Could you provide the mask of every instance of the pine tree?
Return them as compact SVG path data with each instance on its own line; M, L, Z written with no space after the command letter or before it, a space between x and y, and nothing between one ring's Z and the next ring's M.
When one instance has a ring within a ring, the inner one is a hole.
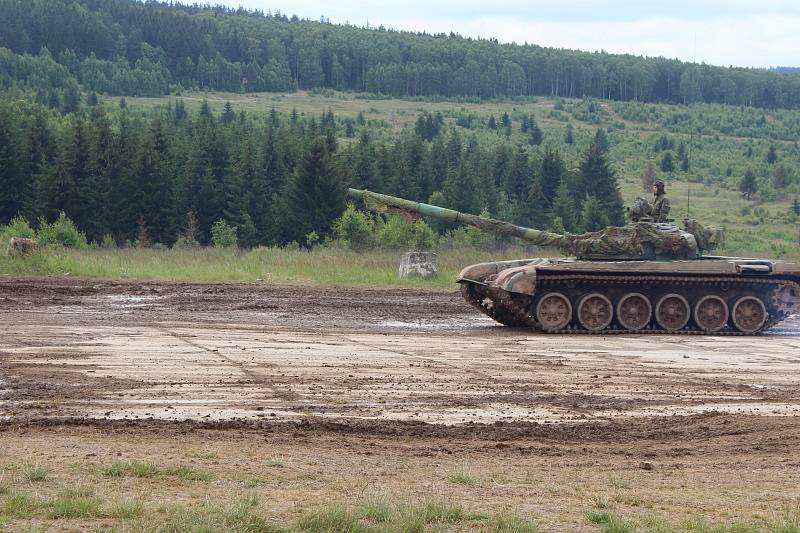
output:
M492 130L496 130L497 128L497 123L495 118L494 115L490 115L489 119L488 120L487 127Z
M663 172L674 172L674 162L673 157L671 151L666 151L663 155L660 164L660 170Z
M507 181L504 188L510 201L518 201L527 198L532 185L533 178L533 174L527 152L521 145L514 153L509 166L507 176Z
M186 166L186 177L185 181L187 189L184 196L188 204L185 208L194 212L201 232L200 242L206 244L210 242L210 229L212 224L223 217L224 196L222 188L222 177L224 173L224 146L220 146L221 138L216 135L213 124L209 123L200 128L192 144Z
M577 191L579 198L593 197L597 199L606 218L611 224L620 225L624 223L622 195L619 190L616 175L607 161L605 153L598 144L593 143L586 152L580 166L580 172Z
M593 141L593 145L597 146L601 152L605 153L609 150L610 144L606 133L603 128L598 128Z
M60 170L63 174L62 183L69 184L65 197L64 210L67 214L81 230L85 232L88 240L99 240L103 234L103 195L98 177L91 168L90 141L85 121L81 114L75 114L68 130L68 136L61 154L61 161Z
M757 190L758 186L755 175L752 170L752 169L748 167L740 183L740 190L743 196L747 199L751 199L753 195Z
M565 143L568 145L572 145L574 142L574 138L573 127L571 123L568 123L566 127L565 138Z
M543 133L535 119L531 116L531 121L529 127L529 137L528 141L530 145L537 146L541 144L543 140Z
M786 187L788 183L786 168L782 165L778 165L774 167L772 174L772 184L774 188L778 191L783 191Z
M0 110L0 181L3 185L0 189L0 227L23 211L26 185L26 180L22 173L18 161L18 148L17 143L18 133L11 120L11 111L2 106Z
M89 137L89 155L88 170L91 177L90 181L96 188L98 204L95 216L97 228L83 228L90 239L99 240L104 234L108 233L114 216L111 205L112 182L114 167L114 139L110 120L103 106L92 107L90 118Z
M800 215L800 197L796 196L795 197L792 203L792 210L796 215Z
M169 180L170 174L170 165L169 143L160 117L155 117L151 123L147 132L143 135L135 157L134 166L138 184L135 200L135 209L138 214L138 219L144 223L148 229L148 236L152 241L160 243L170 243L174 240L175 228L175 214L174 192Z
M770 145L768 152L765 157L765 161L769 164L771 165L778 161L778 157L776 151L776 149L774 145Z
M475 214L480 212L481 208L479 204L475 193L478 183L478 176L468 168L465 162L449 166L447 177L444 182L442 192L444 199L445 206L458 211Z
M609 225L609 219L606 211L600 201L594 196L589 195L584 201L581 212L581 230L587 232L601 230Z
M301 243L306 242L306 235L315 232L322 237L329 234L333 221L341 215L345 207L345 191L340 177L333 167L324 138L314 140L291 180L287 192L288 216L292 223L288 233L290 239Z
M258 166L255 151L250 140L245 140L242 144L241 151L235 163L234 168L225 175L223 182L223 189L225 197L225 205L223 211L224 219L238 228L243 226L245 222L245 216L249 216L250 205L248 192L253 191L253 181L258 172Z
M540 183L541 193L544 203L547 207L552 207L560 183L565 172L565 165L559 153L552 149L548 148L543 157L541 166Z
M230 125L235 119L235 113L231 104L230 101L226 101L224 105L224 109L221 118L223 125Z
M562 180L557 190L552 209L554 217L559 219L566 231L575 232L579 230L577 223L577 207L570 187L567 180Z
M684 154L683 158L681 158L680 163L680 167L682 172L688 172L690 167L689 158L688 159L688 154Z
M23 214L27 219L32 220L43 214L39 206L44 205L45 201L41 197L40 188L55 157L56 143L46 117L42 112L36 112L32 118L25 133L22 153L20 158L22 175L28 178L22 194L23 206Z
M111 232L115 234L119 242L136 238L137 222L139 214L131 199L136 197L138 189L138 182L133 172L134 158L134 152L133 147L138 144L129 117L128 110L124 109L118 116L118 133L115 140L114 147L113 169L110 175L112 179L109 205L114 216L111 221Z

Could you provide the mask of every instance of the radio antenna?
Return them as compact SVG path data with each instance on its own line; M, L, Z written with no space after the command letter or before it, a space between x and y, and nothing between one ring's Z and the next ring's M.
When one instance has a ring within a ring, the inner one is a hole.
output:
M687 217L691 217L691 209L690 205L691 197L691 180L689 174L689 170L691 162L691 147L693 143L694 133L694 127L690 131L689 145L686 149L684 156L687 162L687 173L686 177L687 183ZM694 37L693 59L692 61L693 65L696 64L697 35L695 32Z

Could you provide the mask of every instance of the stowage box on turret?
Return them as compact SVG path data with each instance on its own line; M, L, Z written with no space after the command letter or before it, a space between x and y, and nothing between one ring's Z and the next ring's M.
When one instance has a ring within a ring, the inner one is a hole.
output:
M349 189L349 196L363 200L368 209L380 212L395 211L418 216L428 216L449 222L472 225L490 233L517 237L533 244L559 248L573 258L538 258L477 264L464 268L458 278L464 298L491 318L506 325L559 333L658 333L755 334L772 326L797 311L800 301L800 264L769 260L703 255L721 245L723 237L721 230L705 228L694 220L685 219L683 229L672 223L655 223L642 220L596 232L560 235L363 190Z

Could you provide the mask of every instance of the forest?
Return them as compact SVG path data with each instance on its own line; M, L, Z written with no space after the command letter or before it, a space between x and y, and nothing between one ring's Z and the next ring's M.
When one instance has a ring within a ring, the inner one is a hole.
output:
M107 94L155 96L191 89L248 92L325 88L408 97L432 96L478 100L488 98L542 95L574 98L591 97L621 101L688 103L700 102L773 108L800 107L800 75L790 69L763 70L688 63L672 59L555 49L529 44L500 44L497 40L465 38L453 33L432 35L307 20L285 14L206 6L128 0L0 0L0 19L5 23L0 38L0 86L18 86L34 90L40 103L73 112L80 88Z
M534 117L525 116L516 124L508 114L487 121L488 138L454 124L447 126L441 114L421 113L413 126L395 135L383 135L360 115L339 121L331 111L302 116L295 111L284 117L274 110L264 116L236 112L229 103L219 115L204 101L197 112L188 112L182 100L144 112L130 111L125 103L109 110L103 103L85 107L65 117L54 115L45 107L22 98L0 102L0 180L6 185L0 196L0 226L20 214L29 221L53 221L63 212L85 233L89 241L119 244L143 243L172 245L181 239L208 245L214 223L222 220L236 230L239 244L248 247L296 242L306 244L310 233L322 238L330 235L333 223L345 209L345 187L366 188L475 213L486 212L533 226L573 231L592 230L623 222L623 209L616 176L607 157L608 141L602 128L581 151L580 161L566 161L556 147L542 147L543 134ZM512 129L528 141L514 144L508 138Z

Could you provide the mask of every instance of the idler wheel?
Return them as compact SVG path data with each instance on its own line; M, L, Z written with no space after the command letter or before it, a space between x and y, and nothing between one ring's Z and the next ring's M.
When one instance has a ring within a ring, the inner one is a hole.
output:
M572 306L568 298L562 294L557 292L553 292L544 295L538 302L536 307L535 314L537 320L545 331L553 331L563 329L570 322L572 315Z
M656 306L656 321L660 326L669 331L676 331L681 329L687 324L690 317L690 308L686 299L681 295L672 293L664 296L659 300Z
M593 293L582 297L578 305L578 317L579 321L587 330L594 331L599 331L606 328L610 324L613 317L613 306L610 300L605 296L599 293Z
M708 333L716 332L722 329L727 322L729 315L728 307L724 300L720 297L715 295L707 295L699 300L695 306L694 311L694 319L697 325L704 331Z
M755 333L763 326L767 319L768 314L762 301L756 297L750 296L745 296L736 301L732 308L732 317L733 325L740 331L746 333Z
M619 323L626 329L630 331L637 331L645 327L650 321L652 313L652 306L648 298L642 294L638 293L628 293L618 302L616 311Z

